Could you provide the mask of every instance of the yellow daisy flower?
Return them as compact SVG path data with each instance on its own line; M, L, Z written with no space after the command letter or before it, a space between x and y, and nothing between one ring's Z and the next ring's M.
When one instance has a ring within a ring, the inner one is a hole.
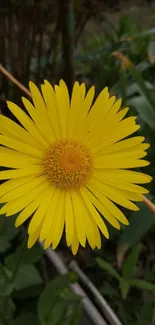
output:
M12 102L7 102L9 108L22 126L4 116L0 115L0 155L1 165L10 169L0 171L0 179L5 181L0 187L0 203L5 203L0 212L9 216L19 212L16 222L16 228L31 216L28 231L29 236L28 247L32 246L37 240L44 241L45 249L51 245L55 249L59 243L65 228L67 246L71 246L74 255L77 251L80 243L84 248L87 240L92 248L101 248L100 231L109 239L108 231L103 219L100 214L115 228L120 229L120 223L127 225L128 221L123 213L117 205L136 211L138 207L132 201L141 201L147 190L137 184L147 183L151 181L151 176L127 169L145 166L149 164L146 160L140 159L147 155L145 150L150 146L144 142L144 137L138 136L127 138L141 127L136 124L135 117L124 118L129 108L120 109L121 100L116 100L115 96L109 97L108 88L104 88L93 104L95 88L91 87L86 95L85 85L75 82L70 100L66 84L62 81L53 88L47 80L41 87L42 95L34 83L30 82L30 88L33 104L27 98L22 98L27 114L22 109Z

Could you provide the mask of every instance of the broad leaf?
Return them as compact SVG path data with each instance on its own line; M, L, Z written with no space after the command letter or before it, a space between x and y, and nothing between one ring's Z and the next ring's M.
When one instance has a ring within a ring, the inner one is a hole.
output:
M31 249L27 249L26 242L25 244L25 249L23 249L23 253L20 262L21 265L30 264L37 262L40 259L44 252L40 245L38 243L34 245ZM5 260L6 265L11 269L14 267L15 261L19 261L18 260L21 254L21 250L19 246L18 245L17 251L16 249L15 253L9 255Z
M68 313L65 317L60 324L61 325L78 325L82 324L84 325L87 323L83 323L81 320L82 308L81 304L79 304L75 306L74 305L69 308L70 309ZM80 320L80 322L78 321Z
M42 284L42 280L40 275L36 267L32 264L26 264L28 265L21 266L20 269L19 269L14 283L14 287L16 290L20 290L28 287L40 284Z
M27 313L24 312L24 313L20 315L20 316L13 320L12 325L40 325L40 324L39 320L35 314L29 312Z
M14 224L16 216L14 216L11 218L7 218L3 215L1 215L0 218L0 253L4 253L8 248L9 250L11 240L17 235L18 231L15 227Z
M13 290L13 285L9 283L6 282L4 278L0 278L0 297L7 296L11 294Z
M38 304L38 313L41 324L47 325L54 324L58 324L54 321L60 321L62 316L64 313L68 304L68 300L66 299L65 301L65 295L63 294L65 289L68 288L69 283L75 281L77 277L75 277L74 273L68 273L66 274L58 277L46 285L41 295L40 296Z
M26 249L24 252L24 254L22 260L22 264L28 264L35 263L40 260L41 256L42 257L44 253L44 251L41 246L37 243L30 249Z

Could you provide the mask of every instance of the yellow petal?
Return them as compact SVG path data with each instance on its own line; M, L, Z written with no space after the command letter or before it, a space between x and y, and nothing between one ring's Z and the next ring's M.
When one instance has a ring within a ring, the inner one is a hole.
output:
M51 84L47 81L45 79L44 84L43 86L42 84L42 93L47 107L49 119L53 129L55 135L57 139L61 138L61 131L59 118L57 105L56 96L56 95Z
M87 117L87 115L89 111L94 97L95 92L95 88L93 85L89 90L85 98L82 106L83 106L81 110L79 110L79 114L75 124L73 137L76 138L80 138L83 133L85 129L85 125ZM80 129L79 127L80 124Z
M18 179L9 180L0 185L0 197L1 197L7 193L13 190L14 190L20 186L27 183L27 182L31 181L32 177L31 175L27 175L29 176L20 177L22 178Z
M73 255L76 255L77 252L79 247L79 242L77 234L76 228L74 228L74 234L71 246L72 251Z
M25 97L21 97L22 100L25 107L31 118L35 121L36 114L36 110L32 103L26 98Z
M29 85L32 96L33 102L36 109L36 115L35 120L36 124L41 125L42 135L43 133L44 137L47 141L48 142L52 142L55 138L54 133L53 135L53 130L52 126L48 117L48 112L45 103L41 94L39 90L35 84L31 81L30 80Z
M101 122L103 127L103 120L105 120L107 118L108 114L116 99L115 95L109 98L108 99L108 94L109 93L105 92L106 99L99 106L95 104L94 104L90 111L88 115L88 123L89 127L88 128L92 125L94 125L94 131L96 136L98 133L98 126L100 126ZM96 102L98 100L97 98Z
M116 217L118 221L120 221L122 224L127 225L130 223L128 221L120 209L112 202L106 197L102 195L102 198L99 197L97 191L96 192L93 188L93 192L88 191L88 194L92 202L96 207L101 213L102 215L102 212L104 217L110 222L107 215L104 215L105 209L103 211L103 205L106 209L111 215Z
M16 220L15 225L17 227L19 226L27 220L34 212L40 205L42 202L44 195L44 191L39 195L29 204L20 212Z
M30 155L35 157L43 159L44 153L43 151L36 148L28 144L24 144L23 146L23 142L18 140L13 139L2 135L0 135L0 144L10 148L13 149L14 149L22 153Z
M95 196L97 196L101 203L104 198L103 194L101 193L105 193L106 197L118 204L124 207L134 211L138 211L139 209L135 204L128 200L123 196L120 195L117 190L107 185L103 184L100 185L100 183L94 182L91 181L88 186L90 190L91 191L93 192Z
M24 195L32 190L36 188L42 184L46 181L46 177L44 175L36 177L37 176L31 176L31 181L30 179L27 183L17 187L17 188L10 191L3 196L2 197L0 200L1 203L8 202L9 202L18 198Z
M35 123L37 127L40 132L38 132L39 136L38 138L39 142L42 146L46 148L48 146L48 142L46 141L44 137L44 133L42 127L42 117L39 118L39 117L34 106L32 104L27 98L23 97L22 96L22 100L24 105L30 116L33 120Z
M85 247L86 241L86 237L85 228L83 226L83 218L82 214L80 210L81 204L79 207L79 204L78 195L76 191L72 190L71 193L73 207L75 224L77 232L78 239L80 243L83 247Z
M135 195L135 202L137 197L141 198L138 196L136 196L136 194L144 194L148 193L148 190L140 186L133 184L130 183L125 180L121 180L109 178L108 177L106 174L105 178L103 174L101 178L99 177L95 177L95 175L94 174L92 180L96 181L100 183L109 185L115 188L116 190L124 192L124 197L126 192L127 193L129 194L126 194L130 196L130 192L131 192L131 196L133 191L133 196Z
M45 216L48 209L53 195L53 191L51 187L49 186L45 191L43 197L42 195L42 200L40 205L34 214L30 222L28 229L28 233L31 234L35 231L35 230L42 222Z
M39 237L40 231L40 227L38 227L33 234L29 236L28 241L28 247L29 249L35 244Z
M94 117L96 121L96 117L103 115L103 117L107 114L109 107L108 103L109 99L109 94L108 89L106 86L101 92L97 98L89 113L88 118L89 116L90 123L93 122L94 122Z
M23 126L32 136L35 139L42 144L42 136L38 130L36 126L29 116L18 106L15 104L11 102L7 101L7 104L10 110Z
M116 115L118 112L120 108L122 103L122 99L121 98L117 100L111 108L110 111L112 115Z
M73 89L71 100L70 111L69 118L68 133L68 137L73 137L74 132L80 113L80 108L83 107L84 101L84 94L81 88L77 82L75 82Z
M14 214L20 211L26 207L29 204L40 194L49 186L47 182L45 180L45 182L33 190L31 192L27 193L21 197L18 198L10 202L5 204L5 206L1 209L0 213L6 213L6 216L9 216Z
M66 241L68 246L70 246L72 242L74 233L74 216L72 203L70 190L66 192L66 196L65 213L65 223L66 237Z
M129 110L129 108L125 108L121 110L118 114L114 115L111 116L111 109L110 111L107 115L107 116L104 122L104 129L101 124L101 127L98 127L98 131L97 136L100 138L105 136L113 131L118 125L118 123L122 121L122 120L126 115Z
M113 161L121 160L126 159L132 159L134 160L142 158L146 156L147 154L147 152L145 150L151 145L144 143L130 149L126 149L115 152L113 152L109 154L104 153L96 155L95 159L95 163L98 164L103 164L108 162L108 160Z
M115 152L127 150L134 148L141 144L145 139L144 137L138 136L136 137L134 137L117 142L111 145L105 149L106 148L102 148L102 144L101 142L100 149L99 151L98 149L98 154L100 157L101 153L103 154L109 154ZM93 153L93 148L92 151Z
M79 208L79 210L83 218L83 227L85 230L86 236L90 245L92 249L94 249L96 245L95 233L94 228L97 227L95 223L93 223L94 219L92 222L92 217L89 211L86 206L81 194L80 195L80 191L77 191L77 197Z
M8 137L14 138L21 141L21 140L25 143L29 144L37 148L42 149L42 145L29 134L26 130L10 119L2 115L0 115L0 129L2 134Z
M64 93L63 89L57 86L55 86L55 91L57 103L57 106L59 118L61 131L61 136L64 138L68 137L67 136L67 131L69 111L68 101L66 102L64 97Z
M18 169L14 170L10 170L0 171L0 179L2 180L14 178L19 178L25 176L30 176L28 175L36 176L34 175L38 176L44 173L43 168L40 166L33 166L29 168Z
M151 163L145 160L139 159L139 160L128 158L122 158L119 162L119 160L114 161L114 160L107 159L107 160L105 159L104 163L96 163L95 168L101 170L102 168L105 169L105 168L109 169L121 168L125 169L130 168L134 168L147 166Z
M107 133L106 137L103 138L103 140L99 140L91 149L92 153L95 154L100 151L102 150L102 153L107 147L108 149L110 145L111 146L115 143L125 138L135 132L140 128L140 126L135 124L133 121L129 122L130 125L127 126L122 128L121 125L122 127L121 123L123 123L123 121L119 123L118 122L118 127L113 129L111 133Z
M43 222L42 227L40 234L40 239L42 242L45 238L44 248L45 248L49 247L53 239L53 236L57 218L59 204L60 196L60 190L56 189L53 192L53 196L48 210L45 217Z
M101 237L100 232L97 225L94 229L95 231L96 245L96 246L99 250L101 247Z
M109 234L106 226L104 222L97 211L94 207L90 200L90 199L87 193L87 189L83 188L81 190L81 194L89 211L94 219L94 220L97 224L101 231L107 239L108 237L109 239Z
M112 181L117 181L117 183L124 180L128 183L137 183L141 184L148 183L152 180L152 177L148 175L138 172L134 171L119 169L102 169L102 171L95 171L94 175L93 176L98 178L98 179L102 180L106 179Z
M111 210L110 213L106 207L106 204L105 206L103 201L102 203L90 192L88 192L90 199L93 204L97 209L105 218L114 228L119 229L120 229L120 225L116 218L115 219L115 215L111 213Z
M59 201L59 209L58 213L55 227L53 235L52 246L53 249L55 249L59 243L61 239L64 227L65 217L65 191L62 191Z

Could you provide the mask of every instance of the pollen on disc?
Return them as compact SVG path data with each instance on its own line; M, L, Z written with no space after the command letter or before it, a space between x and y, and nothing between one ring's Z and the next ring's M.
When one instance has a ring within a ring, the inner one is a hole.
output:
M52 183L57 187L64 189L71 189L75 188L75 189L79 188L87 183L87 182L91 176L93 167L93 162L92 157L88 149L84 145L77 141L66 139L68 140L61 140L57 141L53 144L50 147L47 151L45 155L44 162L44 166L45 172Z

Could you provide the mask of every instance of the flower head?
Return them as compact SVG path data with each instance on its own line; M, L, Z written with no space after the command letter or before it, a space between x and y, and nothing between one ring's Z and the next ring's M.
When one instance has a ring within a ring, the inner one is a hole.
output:
M58 86L52 87L49 82L45 81L40 92L34 83L30 82L30 88L33 104L26 98L22 98L27 114L13 102L7 102L9 108L21 125L1 115L0 120L0 148L1 166L9 168L0 172L0 179L5 181L0 187L0 202L5 204L0 211L8 216L19 213L15 223L17 227L30 217L28 247L30 247L39 239L44 242L45 249L51 245L55 249L59 243L65 228L67 246L71 246L74 255L77 251L80 244L85 247L87 240L92 248L101 247L100 231L109 239L109 235L104 218L115 228L120 229L120 224L128 224L126 217L118 206L122 206L131 210L139 210L134 201L141 201L147 190L139 185L150 182L151 177L136 171L128 170L149 165L147 161L142 159L146 154L146 149L150 146L144 142L144 137L139 136L129 137L141 127L136 124L136 117L125 117L129 108L120 109L122 100L116 100L115 96L109 97L109 90L105 87L93 104L95 90L93 86L86 94L85 85L75 82L70 100L66 84L61 80Z

